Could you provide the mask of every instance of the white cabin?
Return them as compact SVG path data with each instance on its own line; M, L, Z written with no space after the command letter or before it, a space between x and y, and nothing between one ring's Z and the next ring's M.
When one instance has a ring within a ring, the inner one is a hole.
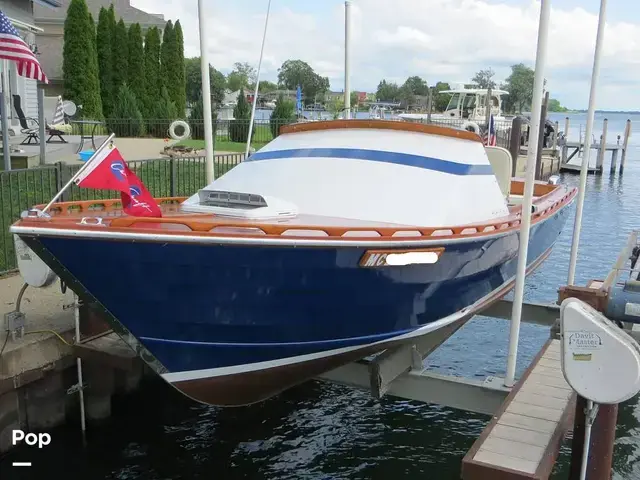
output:
M326 217L328 223L335 223L336 218L370 223L421 226L450 226L484 222L509 215L507 203L480 138L471 132L441 127L382 120L344 120L294 124L284 128L279 136L240 164L185 201L181 209L190 212L204 212L256 221L305 215Z

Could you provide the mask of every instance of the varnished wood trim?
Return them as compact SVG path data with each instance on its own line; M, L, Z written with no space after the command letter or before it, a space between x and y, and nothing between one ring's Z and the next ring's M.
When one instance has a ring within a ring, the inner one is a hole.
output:
M400 121L386 120L328 120L324 121L307 122L285 125L280 128L280 134L329 130L338 129L376 129L411 132L430 134L474 141L482 143L481 136L469 131L434 125Z

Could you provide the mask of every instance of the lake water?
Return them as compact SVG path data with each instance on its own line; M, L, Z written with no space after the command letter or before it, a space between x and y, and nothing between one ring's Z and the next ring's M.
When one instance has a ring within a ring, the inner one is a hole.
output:
M61 477L77 479L270 479L459 479L460 461L488 421L488 417L390 397L375 401L367 393L316 381L300 386L262 404L235 409L206 408L189 401L158 380L150 380L136 394L114 401L113 417L105 426L90 428L88 446L82 447L78 425L71 425L53 430L53 444L37 454L19 448L1 461L0 479ZM624 175L609 176L607 157L603 176L589 176L576 280L579 285L590 279L604 278L631 230L640 227L640 134L631 136ZM437 371L473 377L505 374L509 322L479 317L470 322L427 361ZM550 258L526 281L526 301L555 302L558 288L566 283L573 222L573 212ZM616 480L640 479L640 406L635 398L620 407L614 465ZM547 328L522 324L518 366L519 374L549 336ZM627 117L640 126L640 116L609 114L608 141L623 133ZM580 126L585 127L585 114L571 114L570 139L577 140ZM566 478L570 451L564 446L554 479ZM35 467L18 471L7 465L28 455ZM604 115L596 115L594 134L599 138ZM563 181L577 186L579 175L563 175ZM564 114L552 114L551 118L564 125Z

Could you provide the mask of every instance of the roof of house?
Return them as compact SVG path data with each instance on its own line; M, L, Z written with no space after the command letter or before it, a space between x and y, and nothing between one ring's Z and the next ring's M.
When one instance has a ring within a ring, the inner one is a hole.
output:
M86 2L89 10L96 22L101 8L102 7L108 8L113 2L116 15L116 20L123 19L126 24L138 23L142 26L153 26L164 27L166 22L163 14L154 14L145 12L130 5L130 0L87 0ZM36 23L63 23L66 17L66 13L71 0L56 0L61 4L60 8L53 9L45 7L39 4L34 4L34 19Z

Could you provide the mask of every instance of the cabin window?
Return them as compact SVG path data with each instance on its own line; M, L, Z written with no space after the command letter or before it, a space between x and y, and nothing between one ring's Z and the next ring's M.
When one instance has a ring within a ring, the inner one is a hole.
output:
M447 112L448 110L457 109L458 107L459 102L460 98L460 94L458 93L454 93L456 94L453 94L446 108Z

